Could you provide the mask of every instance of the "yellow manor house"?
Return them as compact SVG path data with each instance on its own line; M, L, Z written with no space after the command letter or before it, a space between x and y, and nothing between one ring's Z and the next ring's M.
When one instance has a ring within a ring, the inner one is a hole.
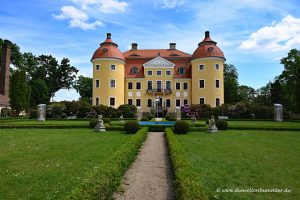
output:
M216 46L217 43L211 39L208 31L206 31L204 40L199 43L197 48L192 55L176 49L176 43L170 43L169 49L138 49L137 43L132 43L131 49L123 53L118 49L118 45L112 41L110 33L107 33L107 38L94 53L91 61L93 64L93 105L98 105L102 104L116 108L123 104L134 105L144 113L158 113L160 116L168 112L172 112L184 105L189 104L208 104L213 107L218 106L224 103L224 86L223 67L225 60L224 55L220 48Z

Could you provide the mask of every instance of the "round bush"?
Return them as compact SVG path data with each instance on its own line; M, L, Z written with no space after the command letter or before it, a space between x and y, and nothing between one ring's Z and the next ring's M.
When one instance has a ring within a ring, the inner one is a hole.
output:
M224 120L217 120L216 123L217 128L220 130L227 130L228 128L228 122Z
M149 121L149 118L148 117L145 117L141 118L141 121Z
M96 119L91 119L89 122L89 128L91 128L91 129L95 128L96 124L97 126L98 120Z
M148 119L150 120L153 119L153 115L149 114L151 115L148 115Z
M31 109L30 112L29 118L32 119L36 119L37 117L37 110L35 109Z
M127 134L134 134L139 130L139 126L138 122L134 121L129 121L125 123L124 128Z
M103 123L111 123L111 122L110 118L103 118Z
M165 119L168 120L170 119L170 116L166 116Z
M188 122L184 121L177 121L174 126L174 132L177 134L186 134L188 132L190 128L190 124Z

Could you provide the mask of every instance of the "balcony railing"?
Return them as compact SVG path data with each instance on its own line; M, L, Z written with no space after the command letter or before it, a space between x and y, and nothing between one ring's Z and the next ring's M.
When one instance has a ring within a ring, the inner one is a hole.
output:
M170 94L172 92L171 89L147 89L147 93L161 93Z

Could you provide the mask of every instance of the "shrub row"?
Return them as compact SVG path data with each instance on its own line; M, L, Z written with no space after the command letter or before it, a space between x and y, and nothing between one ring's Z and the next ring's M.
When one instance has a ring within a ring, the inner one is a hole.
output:
M87 128L87 125L0 125L0 129L66 129L83 128Z
M185 156L185 153L182 147L175 137L171 128L166 128L166 132L167 140L171 162L172 169L174 173L174 179L175 198L179 200L199 200L206 199L201 185L199 181L198 175L191 166L188 162Z
M124 126L107 126L109 127L105 127L106 131L124 131L124 129L125 131Z
M147 128L142 128L138 133L134 135L131 139L120 147L120 149L111 156L104 162L98 166L98 168L90 174L89 178L83 182L76 188L72 191L70 195L66 197L67 200L76 199L80 200L83 199L112 199L112 194L117 190L121 180L124 174L129 166L135 159L139 149L143 143L146 137L148 132Z

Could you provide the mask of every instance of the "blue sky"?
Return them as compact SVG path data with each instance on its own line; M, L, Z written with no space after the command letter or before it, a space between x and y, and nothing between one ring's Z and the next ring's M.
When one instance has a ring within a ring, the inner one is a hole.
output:
M212 0L208 1L194 0L71 0L53 0L49 1L41 0L1 0L0 15L0 38L8 39L18 44L23 52L28 51L38 55L43 54L51 54L58 58L68 57L73 65L79 69L81 75L92 76L92 69L90 59L94 51L105 38L107 32L111 32L113 40L118 44L121 51L128 51L132 42L137 42L140 48L168 48L169 42L177 42L177 48L191 54L197 48L197 44L203 39L205 30L210 30L212 39L218 42L218 46L223 50L228 64L235 64L239 74L239 83L256 88L263 86L284 70L279 60L292 48L300 48L300 2L296 0L286 0L281 2L277 0ZM72 99L77 99L79 95L72 91L63 90L56 94L55 100Z

